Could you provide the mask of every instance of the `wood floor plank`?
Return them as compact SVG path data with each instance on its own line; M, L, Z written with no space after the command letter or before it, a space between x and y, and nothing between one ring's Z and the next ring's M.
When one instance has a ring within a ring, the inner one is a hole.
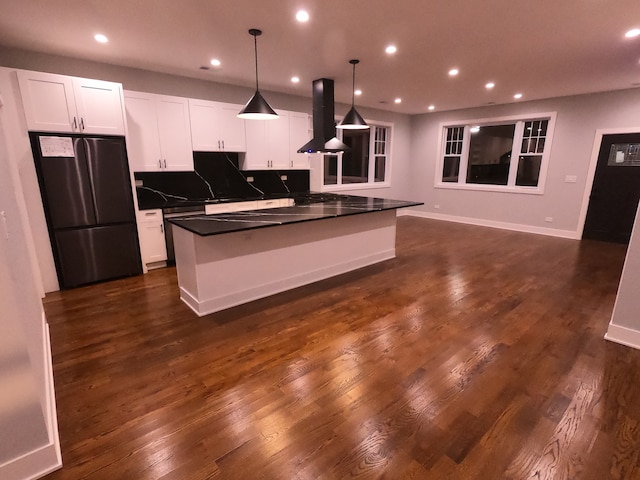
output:
M297 480L357 478L370 479L635 479L640 473L640 351L604 341L626 252L623 246L590 241L576 241L402 216L398 221L397 258L198 319L179 299L175 268L158 269L146 275L50 294L44 300L51 335L63 468L46 476L50 480L134 478L138 480L273 479Z

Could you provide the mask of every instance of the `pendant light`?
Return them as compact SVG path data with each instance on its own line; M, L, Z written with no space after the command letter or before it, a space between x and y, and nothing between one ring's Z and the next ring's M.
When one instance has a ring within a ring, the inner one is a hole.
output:
M258 86L258 68L257 45L257 36L261 35L262 31L258 29L251 29L247 32L254 37L255 62L256 82L256 91L252 98L247 103L237 116L240 118L252 120L259 120L276 119L279 117L276 113L261 95Z
M355 102L355 66L359 63L359 59L353 59L349 62L353 67L352 99L352 106L350 110L336 128L345 129L368 129L369 127L361 115L357 111L354 106Z

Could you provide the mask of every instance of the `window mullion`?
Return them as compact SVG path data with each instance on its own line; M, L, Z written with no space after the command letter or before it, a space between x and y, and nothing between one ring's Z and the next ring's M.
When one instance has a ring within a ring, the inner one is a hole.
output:
M463 145L462 152L460 158L460 163L458 175L458 184L466 184L468 163L469 152L470 146L470 125L465 125L463 133Z
M369 145L368 172L367 183L374 183L375 154L375 147L376 131L374 130L378 127L370 126Z
M510 161L509 173L507 186L515 186L517 175L518 164L520 156L525 121L516 121Z

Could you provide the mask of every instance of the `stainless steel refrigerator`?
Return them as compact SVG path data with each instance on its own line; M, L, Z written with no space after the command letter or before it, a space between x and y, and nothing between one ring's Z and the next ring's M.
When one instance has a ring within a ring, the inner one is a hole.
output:
M35 133L29 133L59 281L61 288L69 288L100 281L142 273L131 184L124 138Z

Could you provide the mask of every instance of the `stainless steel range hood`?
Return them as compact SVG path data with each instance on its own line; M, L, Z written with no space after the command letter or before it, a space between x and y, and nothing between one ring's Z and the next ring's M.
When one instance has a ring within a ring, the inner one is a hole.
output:
M314 153L319 152L333 153L352 150L336 137L334 97L334 82L330 79L322 78L313 81L312 87L313 127L313 139L298 149L298 153Z

